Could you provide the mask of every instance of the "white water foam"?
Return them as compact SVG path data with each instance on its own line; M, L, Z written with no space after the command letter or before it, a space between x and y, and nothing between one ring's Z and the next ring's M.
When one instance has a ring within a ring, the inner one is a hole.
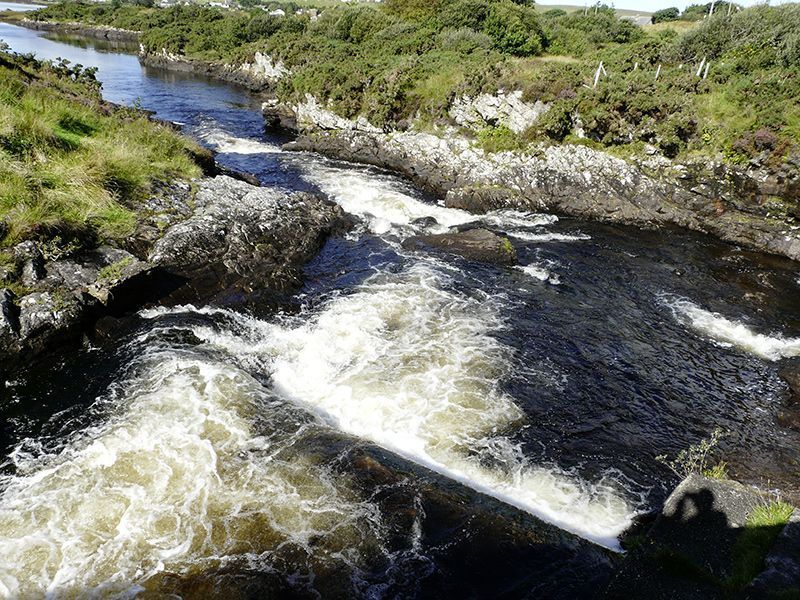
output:
M581 536L611 548L618 548L617 536L629 526L635 510L610 481L587 482L554 468L533 464L504 432L518 430L526 416L498 386L512 364L510 351L490 334L503 325L491 300L466 298L442 288L446 278L428 263L421 261L400 274L378 274L352 294L335 298L303 323L275 324L230 312L225 315L239 323L238 332L193 327L194 334L251 368L259 364L270 372L276 389L341 430L373 442L484 493L489 494Z
M303 165L307 179L316 185L349 213L357 215L365 219L371 231L379 236L395 229L424 229L433 233L445 232L457 225L479 222L491 227L506 228L528 227L532 228L555 223L557 216L512 210L498 210L482 215L474 215L465 211L424 201L412 195L394 177L378 175L372 172L339 167L323 161L306 161ZM413 221L430 217L436 219L436 224L416 227ZM560 234L538 234L540 242L547 239L555 240ZM509 232L516 237L535 234L524 232ZM586 239L581 236L569 239Z
M256 139L239 137L232 135L216 125L206 125L199 128L195 135L211 146L217 151L221 153L250 155L257 154L270 154L279 153L282 151L279 146Z
M542 233L534 233L526 231L512 230L507 234L521 240L531 242L568 242L589 240L591 237L585 234L578 234Z
M370 547L372 507L350 499L341 475L334 476L291 450L293 441L302 433L302 426L282 416L265 438L254 434L251 423L255 414L277 415L281 407L259 402L266 394L258 383L240 369L197 355L183 355L173 352L159 352L142 365L139 373L120 385L114 414L105 424L82 432L56 453L40 456L15 452L17 474L0 479L0 597L118 597L148 588L148 579L164 570L184 574L224 564L231 555L256 556L269 568L271 554L293 547L310 557L355 555L353 548Z
M560 279L558 275L553 273L546 268L538 264L533 263L528 265L515 267L519 270L540 281L547 282L553 285L560 285Z
M449 208L426 202L405 192L394 178L351 168L343 168L321 161L308 161L304 166L306 178L317 186L347 212L361 217L366 220L372 232L379 235L398 227L409 226L414 220L429 217L434 217L438 223L428 230L436 232L446 231L453 226L475 221L476 217L465 211Z
M682 323L709 337L717 343L724 346L735 346L762 358L774 361L779 359L800 356L800 338L788 338L778 335L767 335L755 332L745 324L740 322L731 320L717 313L708 311L687 299L674 297L665 297L664 300L678 320Z
M519 211L511 209L503 209L490 212L483 216L481 220L491 226L503 227L507 228L512 227L530 228L553 224L558 221L558 217L554 215Z

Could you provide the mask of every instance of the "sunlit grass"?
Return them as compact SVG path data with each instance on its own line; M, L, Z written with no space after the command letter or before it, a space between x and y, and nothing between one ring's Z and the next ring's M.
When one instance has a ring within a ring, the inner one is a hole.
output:
M165 126L151 122L134 111L123 109L114 110L102 104L95 88L79 84L47 67L28 62L0 69L0 220L4 221L7 232L0 246L8 246L28 238L44 239L55 234L77 239L81 244L130 236L135 227L137 205L148 195L152 182L199 176L200 170L187 151L190 142Z

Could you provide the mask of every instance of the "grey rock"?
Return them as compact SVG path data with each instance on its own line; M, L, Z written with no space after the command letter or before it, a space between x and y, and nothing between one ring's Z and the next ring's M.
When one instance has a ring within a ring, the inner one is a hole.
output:
M55 292L36 292L22 297L19 301L19 308L20 338L28 345L43 348L52 340L65 337L80 324L82 313L81 304L77 298L71 295Z
M44 278L46 273L44 264L44 257L35 242L29 240L21 243L14 247L14 256L21 272L20 279L21 283L28 287L33 287Z
M522 133L536 122L540 116L548 111L550 106L538 100L532 104L522 101L523 92L518 90L508 93L500 91L496 94L480 94L473 98L466 96L459 97L453 103L449 111L450 116L458 124L476 130L480 130L488 126L494 126L501 125L516 133Z
M641 598L670 600L674 598L703 599L726 597L718 583L732 575L734 548L752 511L770 501L770 497L756 489L733 481L710 479L697 475L691 475L680 483L669 497L643 543L630 552L603 596L607 598Z
M130 284L132 280L150 272L153 266L137 258L125 250L108 246L103 246L70 258L47 263L47 277L45 281L50 289L67 290L75 294L86 293L105 305L109 305L115 294L122 287Z
M438 225L438 221L434 217L430 216L426 216L415 219L410 222L410 225L421 228L429 228Z
M435 248L460 255L470 260L506 265L516 264L517 260L516 252L508 239L482 228L475 228L464 231L411 237L404 240L403 247L410 249L423 249L427 247Z
M196 295L207 296L233 286L250 289L283 288L296 283L299 268L314 255L329 234L345 223L344 213L338 206L322 198L306 193L290 193L277 189L252 186L225 176L202 181L195 198L196 210L190 218L171 227L152 249L148 260L175 276L186 278Z

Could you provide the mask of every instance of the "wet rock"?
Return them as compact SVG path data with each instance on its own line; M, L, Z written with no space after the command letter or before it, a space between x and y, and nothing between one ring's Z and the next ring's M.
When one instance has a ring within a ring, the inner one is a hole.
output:
M15 304L15 295L9 289L0 289L0 343L8 342L12 338L16 336L19 329L18 310Z
M20 338L29 346L44 348L52 341L68 336L72 330L80 324L82 314L81 305L76 297L58 292L36 292L22 297L19 302L19 308Z
M148 260L174 276L184 279L195 297L208 297L233 286L250 290L271 287L282 289L297 283L299 268L314 255L328 235L345 221L344 212L336 205L315 195L304 193L288 193L282 190L252 186L225 176L202 181L195 198L196 209L191 217L171 227L152 249Z
M475 228L470 230L441 234L415 236L404 240L403 247L416 250L430 247L461 255L469 260L508 265L516 264L517 260L516 251L507 238L481 228Z
M788 386L788 394L784 406L778 411L777 418L778 423L785 427L800 431L800 360L787 361L779 370L778 375Z
M428 228L433 227L438 225L438 222L435 217L429 216L413 219L410 223L413 226L421 228Z
M790 400L791 403L800 403L800 360L791 360L782 365L778 372L779 377L789 386Z
M20 280L23 285L29 287L34 287L38 282L44 278L46 273L44 263L44 257L35 242L29 240L21 243L14 247L14 255L20 271Z

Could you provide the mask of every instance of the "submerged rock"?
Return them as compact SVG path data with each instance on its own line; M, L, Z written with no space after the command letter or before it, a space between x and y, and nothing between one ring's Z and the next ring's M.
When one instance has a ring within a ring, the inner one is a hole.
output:
M404 240L403 247L416 250L430 247L461 255L470 260L506 265L516 264L517 260L516 251L507 237L501 236L483 228L475 228L451 233L416 236Z

